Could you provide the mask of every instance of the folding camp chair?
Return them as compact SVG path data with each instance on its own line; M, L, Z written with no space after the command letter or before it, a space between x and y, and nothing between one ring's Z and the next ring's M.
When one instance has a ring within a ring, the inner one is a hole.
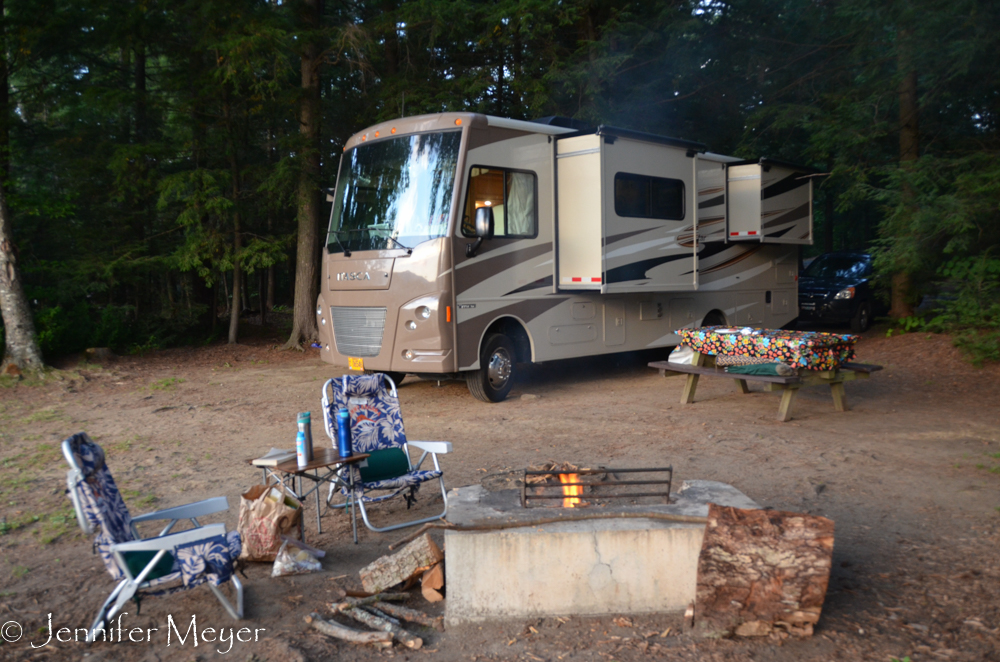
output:
M80 528L89 535L99 528L94 544L108 571L118 583L101 608L88 632L87 641L94 641L96 637L131 598L139 600L143 594L160 595L188 589L206 583L232 618L243 618L243 587L233 572L233 564L242 549L237 531L226 532L224 523L201 526L196 518L229 509L226 497L218 497L183 506L171 508L132 518L106 465L103 449L84 433L78 433L62 442L62 452L71 468L67 473L68 492L73 503ZM170 520L155 538L142 539L135 528L135 523L154 520ZM236 606L230 604L218 587L227 581L232 581ZM181 519L189 519L196 528L171 534L171 529Z
M425 523L443 518L447 512L447 495L437 455L452 452L451 442L407 441L405 433L395 383L385 374L375 373L367 375L347 375L324 383L322 400L326 432L337 447L336 411L346 407L350 415L353 449L354 453L370 453L370 458L343 471L354 471L353 494L341 486L341 491L347 498L347 504L357 504L365 524L371 531L384 532ZM406 501L408 509L415 502L417 490L422 483L437 479L445 507L439 515L382 527L373 526L365 505L381 502L402 495ZM420 468L428 453L432 458L434 470L424 470ZM414 466L410 456L410 447L421 450L422 454ZM334 496L335 486L331 485L328 504ZM353 521L356 540L356 511Z

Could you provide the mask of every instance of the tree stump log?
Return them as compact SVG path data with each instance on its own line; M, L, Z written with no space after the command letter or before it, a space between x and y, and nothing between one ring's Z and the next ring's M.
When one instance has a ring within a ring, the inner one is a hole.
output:
M747 510L710 504L707 527L699 560L694 624L696 631L711 636L764 636L779 628L799 636L809 636L819 619L829 581L834 541L834 523L827 518L797 513L759 510Z
M442 560L445 556L427 533L408 544L395 554L382 557L360 570L360 577L364 590L373 593L378 593L425 571Z

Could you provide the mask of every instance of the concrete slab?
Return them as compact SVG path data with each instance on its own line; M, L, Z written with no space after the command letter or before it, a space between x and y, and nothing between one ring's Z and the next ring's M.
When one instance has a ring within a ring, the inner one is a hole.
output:
M616 511L632 515L623 518L532 524L539 519L583 513L577 509L521 509L516 490L489 492L476 485L449 491L449 521L457 524L478 525L500 522L523 522L524 526L498 531L471 532L445 531L447 607L446 622L450 624L538 616L661 613L682 611L694 600L698 561L705 525L669 522L640 516L652 512L706 516L709 502L744 508L760 507L732 486L712 481L686 481L671 504L619 507Z

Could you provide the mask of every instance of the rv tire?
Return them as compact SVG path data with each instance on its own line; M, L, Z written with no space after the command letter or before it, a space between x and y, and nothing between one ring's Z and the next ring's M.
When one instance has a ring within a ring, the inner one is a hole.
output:
M485 339L480 356L480 368L467 374L467 383L470 393L478 399L484 402L494 403L503 401L510 392L516 377L517 355L513 342L504 334L491 334Z
M365 374L373 374L380 372L385 375L389 377L396 386L399 387L407 374L403 372L387 371L365 370Z

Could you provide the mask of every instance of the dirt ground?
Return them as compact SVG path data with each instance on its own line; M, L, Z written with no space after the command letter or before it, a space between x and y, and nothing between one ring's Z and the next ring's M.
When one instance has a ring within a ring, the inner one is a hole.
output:
M43 385L0 388L0 621L20 625L20 640L0 643L0 660L111 660L372 660L395 656L407 660L824 660L1000 660L1000 366L971 369L944 336L907 335L888 338L876 328L860 341L857 360L886 367L869 380L846 384L850 412L836 414L827 388L801 390L791 423L776 422L778 396L751 385L753 393L741 396L729 380L704 379L694 405L678 405L683 377L664 379L644 364L657 356L638 354L529 366L507 402L490 406L472 399L463 383L406 379L399 393L410 439L453 441L455 451L442 459L449 486L472 484L488 474L556 459L583 465L644 466L673 464L676 484L688 478L727 481L764 506L829 516L837 523L834 568L822 618L812 639L704 640L685 635L676 616L542 618L426 633L424 648L379 651L333 640L308 629L302 618L312 611L329 614L327 605L342 588L359 587L358 569L385 553L400 533L376 534L362 528L360 545L352 545L348 518L329 511L317 536L312 503L306 513L306 538L327 552L322 574L272 579L268 563L246 569L246 620L236 625L205 588L145 601L121 620L125 642L47 642L49 613L56 629L86 627L113 584L77 527L67 499L59 440L84 429L107 450L109 464L133 514L225 494L232 506L222 521L235 528L240 494L260 477L245 461L273 447L294 447L296 412L312 410L317 443L326 442L319 419L320 387L336 371L319 360L318 351L278 352L279 338L263 336L241 345L160 351L144 357L123 357L103 366L78 364ZM184 631L195 615L198 627L228 631L229 643L166 643L168 616ZM259 629L257 642L231 642L233 627ZM138 643L128 642L129 628L160 628ZM406 514L401 503L376 513L383 522ZM429 605L416 595L409 606L441 614L444 604ZM420 511L441 506L425 489ZM5 623L3 633L13 638L16 628Z

